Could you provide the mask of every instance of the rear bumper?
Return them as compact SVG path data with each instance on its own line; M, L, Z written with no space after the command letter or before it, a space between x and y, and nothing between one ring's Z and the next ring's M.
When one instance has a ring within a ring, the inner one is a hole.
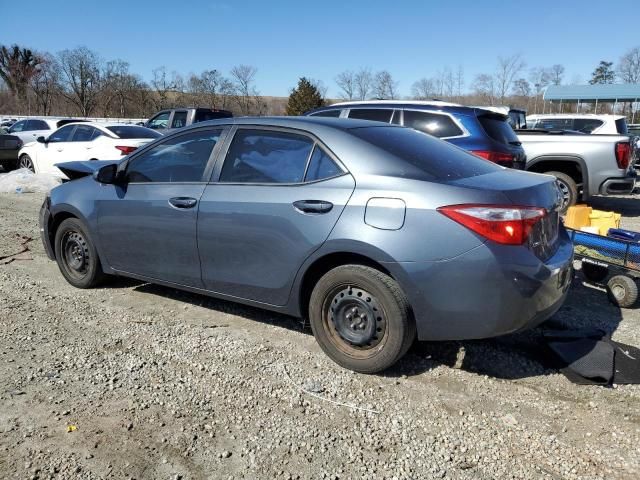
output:
M573 247L566 232L562 229L556 253L544 263L523 247L514 247L486 243L456 258L441 262L421 263L417 262L392 264L387 265L392 274L397 278L406 293L413 308L419 340L456 340L488 338L534 327L545 321L561 307L566 297L572 278Z
M624 178L610 178L604 181L601 185L599 189L599 195L607 195L626 194L630 193L634 190L635 186L636 176L634 171L632 176Z

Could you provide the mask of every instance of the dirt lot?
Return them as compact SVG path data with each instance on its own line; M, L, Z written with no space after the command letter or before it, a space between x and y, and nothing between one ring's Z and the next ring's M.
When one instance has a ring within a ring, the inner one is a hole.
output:
M427 343L416 346L394 370L379 376L358 375L341 369L326 358L299 320L225 302L122 279L96 290L79 291L65 283L55 264L46 259L38 236L37 213L43 196L36 194L10 195L0 195L0 256L19 251L22 236L33 237L28 255L0 267L0 477L5 478L446 478L454 479L539 478L637 479L640 474L640 386L590 387L571 384L563 375L542 366L537 346L538 330L491 341ZM609 304L604 293L586 287L576 278L566 306L551 321L564 326L598 326L613 332L616 340L640 346L640 310L621 310ZM640 228L638 200L610 199L599 206L625 210L625 225ZM328 402L347 403L357 409Z

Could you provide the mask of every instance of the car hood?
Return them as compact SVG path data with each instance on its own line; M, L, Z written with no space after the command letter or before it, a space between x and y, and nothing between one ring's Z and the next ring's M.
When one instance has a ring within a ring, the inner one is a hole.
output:
M80 178L91 175L104 166L112 164L118 164L122 160L93 160L89 161L74 161L55 164L55 166L59 169L71 180Z

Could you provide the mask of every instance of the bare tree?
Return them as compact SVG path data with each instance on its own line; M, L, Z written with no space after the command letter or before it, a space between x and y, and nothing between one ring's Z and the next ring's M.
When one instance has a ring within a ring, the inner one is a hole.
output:
M461 64L460 66L459 64L456 74L455 82L456 86L456 95L457 97L461 97L465 82L464 81L464 70Z
M434 81L429 78L421 78L412 84L411 91L413 98L417 100L427 100L433 98L434 94Z
M153 70L151 84L154 90L154 100L157 110L161 110L170 107L174 102L171 101L171 92L182 91L184 87L184 83L181 77L176 72L172 72L171 77L167 72L166 67L160 66Z
M491 104L495 103L496 95L496 81L493 76L486 74L480 74L476 76L473 85L472 83L472 88L475 94L481 97L482 101Z
M385 70L383 70L376 73L373 88L373 94L376 99L393 99L397 98L397 83L389 72Z
M317 89L321 96L324 102L325 98L326 100L328 88L321 79L317 79L309 78L308 81Z
M229 97L233 92L233 87L230 80L226 78L218 71L214 69L204 71L198 76L192 74L187 83L187 90L196 101L211 108L225 108Z
M454 96L455 88L456 86L455 77L450 67L446 66L442 73L443 85L443 94L450 99Z
M86 47L82 46L72 50L65 50L59 53L59 61L62 73L63 85L62 95L75 107L80 115L87 117L93 112L97 105L99 96L101 89L101 60L97 54Z
M555 64L547 70L550 78L551 84L556 85L560 85L562 82L565 70L564 66L560 64Z
M342 72L336 76L335 81L340 90L340 98L351 101L353 99L356 92L356 75L351 71L347 70Z
M32 51L26 48L21 48L17 45L14 45L9 48L5 46L0 46L0 78L4 81L11 92L17 98L19 106L27 102L27 91L30 81L37 72L40 61L39 57Z
M512 87L514 81L524 68L526 64L521 58L520 54L516 54L508 57L498 57L498 68L495 77L495 85L496 95L499 99L500 103L504 103L506 98Z
M30 86L36 98L39 112L43 115L50 115L54 98L60 93L60 74L61 76L60 66L55 57L48 53L38 54L40 63L36 73L31 80Z
M266 107L254 85L254 81L257 70L255 67L247 65L239 65L231 69L231 75L235 93L235 99L243 115L248 115L255 112L259 114Z
M359 100L366 100L370 95L373 81L373 77L371 71L367 68L361 68L355 75L354 79L355 85L356 98Z
M529 97L531 93L531 89L530 84L525 78L520 78L514 81L513 94L517 96L524 97Z
M617 72L618 76L623 83L635 84L640 83L640 47L635 47L621 57L617 67Z

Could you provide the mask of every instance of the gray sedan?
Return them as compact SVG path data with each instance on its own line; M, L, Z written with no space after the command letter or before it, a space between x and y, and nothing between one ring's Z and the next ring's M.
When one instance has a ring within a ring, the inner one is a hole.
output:
M411 129L366 121L308 117L240 118L201 123L150 143L119 162L76 162L59 166L73 180L53 189L42 207L40 220L44 246L68 282L79 288L91 288L112 275L121 275L308 318L317 341L329 357L346 368L369 373L385 370L403 356L414 340L474 339L501 335L537 325L554 313L563 303L571 279L572 246L556 212L561 200L553 177L506 169L477 157L447 143Z

